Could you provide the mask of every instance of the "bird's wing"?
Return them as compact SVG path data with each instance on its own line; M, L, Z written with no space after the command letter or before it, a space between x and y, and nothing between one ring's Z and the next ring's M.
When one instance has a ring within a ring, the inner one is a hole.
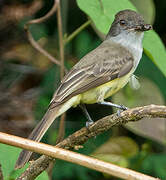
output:
M92 88L99 86L119 77L123 76L128 73L132 69L133 65L133 56L125 48L114 45L113 46L104 44L103 44L97 48L81 59L70 71L64 78L59 87L55 93L53 98L51 102L51 107L53 107L64 102L74 96L84 92Z

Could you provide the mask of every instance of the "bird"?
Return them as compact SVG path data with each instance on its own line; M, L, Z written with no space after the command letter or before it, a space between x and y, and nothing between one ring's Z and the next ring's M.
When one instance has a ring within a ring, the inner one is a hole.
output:
M127 108L122 105L113 104L112 102L104 101L106 99L114 94L126 85L132 76L138 65L142 56L143 49L142 44L144 33L144 31L152 30L152 26L149 24L145 24L144 19L140 14L135 11L129 9L125 9L120 11L116 14L113 22L105 39L98 47L87 54L82 58L71 69L65 76L57 89L54 94L47 111L41 121L37 125L27 139L30 139L39 142L44 135L55 119L72 107L76 107L77 105L98 103L99 104L117 107L118 108L124 110ZM24 149L20 154L15 166L16 169L21 168L28 162L32 153ZM86 122L87 127L93 123L92 119L88 115L87 111L85 110L88 117L89 117L87 123Z

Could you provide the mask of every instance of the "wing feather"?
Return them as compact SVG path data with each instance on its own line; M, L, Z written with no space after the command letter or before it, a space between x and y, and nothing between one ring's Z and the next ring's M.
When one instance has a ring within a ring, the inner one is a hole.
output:
M122 46L119 52L119 44L117 48L116 45L112 45L104 43L103 42L100 46L84 57L76 64L64 78L59 87L55 93L52 101L51 102L52 107L53 107L66 101L72 97L76 95L84 92L92 88L99 86L119 77L123 76L128 73L132 69L133 65L133 57L131 53L124 48Z

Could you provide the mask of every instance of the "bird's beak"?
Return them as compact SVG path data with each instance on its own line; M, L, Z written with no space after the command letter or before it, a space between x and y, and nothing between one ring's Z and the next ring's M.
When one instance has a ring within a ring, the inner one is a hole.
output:
M145 31L152 30L153 29L152 25L148 24L141 24L143 25L138 25L133 28L137 31Z

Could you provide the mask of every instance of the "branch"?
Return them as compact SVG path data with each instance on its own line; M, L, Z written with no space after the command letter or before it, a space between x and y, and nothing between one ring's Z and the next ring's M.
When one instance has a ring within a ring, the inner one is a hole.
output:
M77 29L70 35L63 40L62 25L61 17L60 6L60 0L54 0L54 4L51 10L44 16L40 18L28 21L25 25L24 28L27 33L28 40L29 40L32 46L49 59L54 63L59 66L61 66L61 77L65 76L64 75L64 71L67 72L67 70L64 66L64 45L65 45L69 42L79 33L91 23L91 20L89 20L82 25ZM34 24L38 24L43 22L46 20L56 12L57 9L58 13L58 28L60 41L60 50L61 62L54 57L45 50L36 42L31 34L29 29L29 25Z
M50 60L57 65L61 66L59 65L61 65L60 61L55 58L45 50L36 42L32 36L32 34L30 32L28 27L25 27L25 29L27 33L28 40L29 40L32 46L45 56Z
M84 29L91 24L91 22L93 21L89 20L87 21L78 28L73 32L72 31L72 35L71 33L68 37L65 37L64 42L65 45L68 43L78 34Z
M92 125L90 126L88 130L85 127L76 132L58 144L57 143L56 147L68 149L72 149L76 147L77 146L84 144L89 138L92 138L108 130L114 126L118 126L126 123L130 121L137 121L145 117L150 117L148 118L155 117L166 118L166 106L150 105L149 106L139 107L131 109L124 111L119 115L115 114L117 113L107 116L97 121ZM47 168L50 162L55 161L55 159L48 157L43 155L38 159L31 164L30 164L29 168L25 170L25 172L20 176L25 178L28 180L35 176L36 177Z
M39 143L31 140L4 133L0 133L0 141L3 143L16 146L16 147L20 147L25 149L28 150L34 151L38 153L43 154L66 161L87 167L100 172L115 176L120 178L134 180L155 180L157 179L134 171L129 169L120 167L116 165L109 163L90 157L74 152L67 150L59 148L49 145L43 143ZM26 179L25 177L19 177L18 180L27 179L33 179L37 176L34 176L30 178L27 175ZM40 169L40 167L37 167L37 169Z
M26 24L28 25L33 24L38 24L43 22L53 15L56 11L57 9L57 5L59 4L59 0L54 0L54 4L51 10L44 16L40 18L28 21Z
M61 12L61 8L60 3L59 1L57 8L57 15L58 27L59 41L60 57L60 61L61 65L60 68L60 72L61 82L64 76L64 50L63 35L62 19ZM59 126L59 130L57 139L57 143L64 139L65 131L65 113L61 116Z
M61 80L63 79L64 73L64 51L63 36L62 23L61 10L60 1L57 6L57 15L58 27L59 41L60 56L61 65L60 69L61 67L61 73L60 71L61 75Z
M60 66L61 64L60 62L45 50L35 41L31 34L29 30L29 25L33 24L37 24L43 22L49 18L51 16L52 16L57 9L57 5L59 4L59 0L54 0L54 4L51 10L44 16L40 18L28 21L25 25L24 27L27 33L28 40L29 40L32 46L45 56L49 59L54 63Z
M104 8L101 0L99 0L100 6L102 11L104 12Z
M3 176L1 165L0 163L0 180L3 180L4 179Z

